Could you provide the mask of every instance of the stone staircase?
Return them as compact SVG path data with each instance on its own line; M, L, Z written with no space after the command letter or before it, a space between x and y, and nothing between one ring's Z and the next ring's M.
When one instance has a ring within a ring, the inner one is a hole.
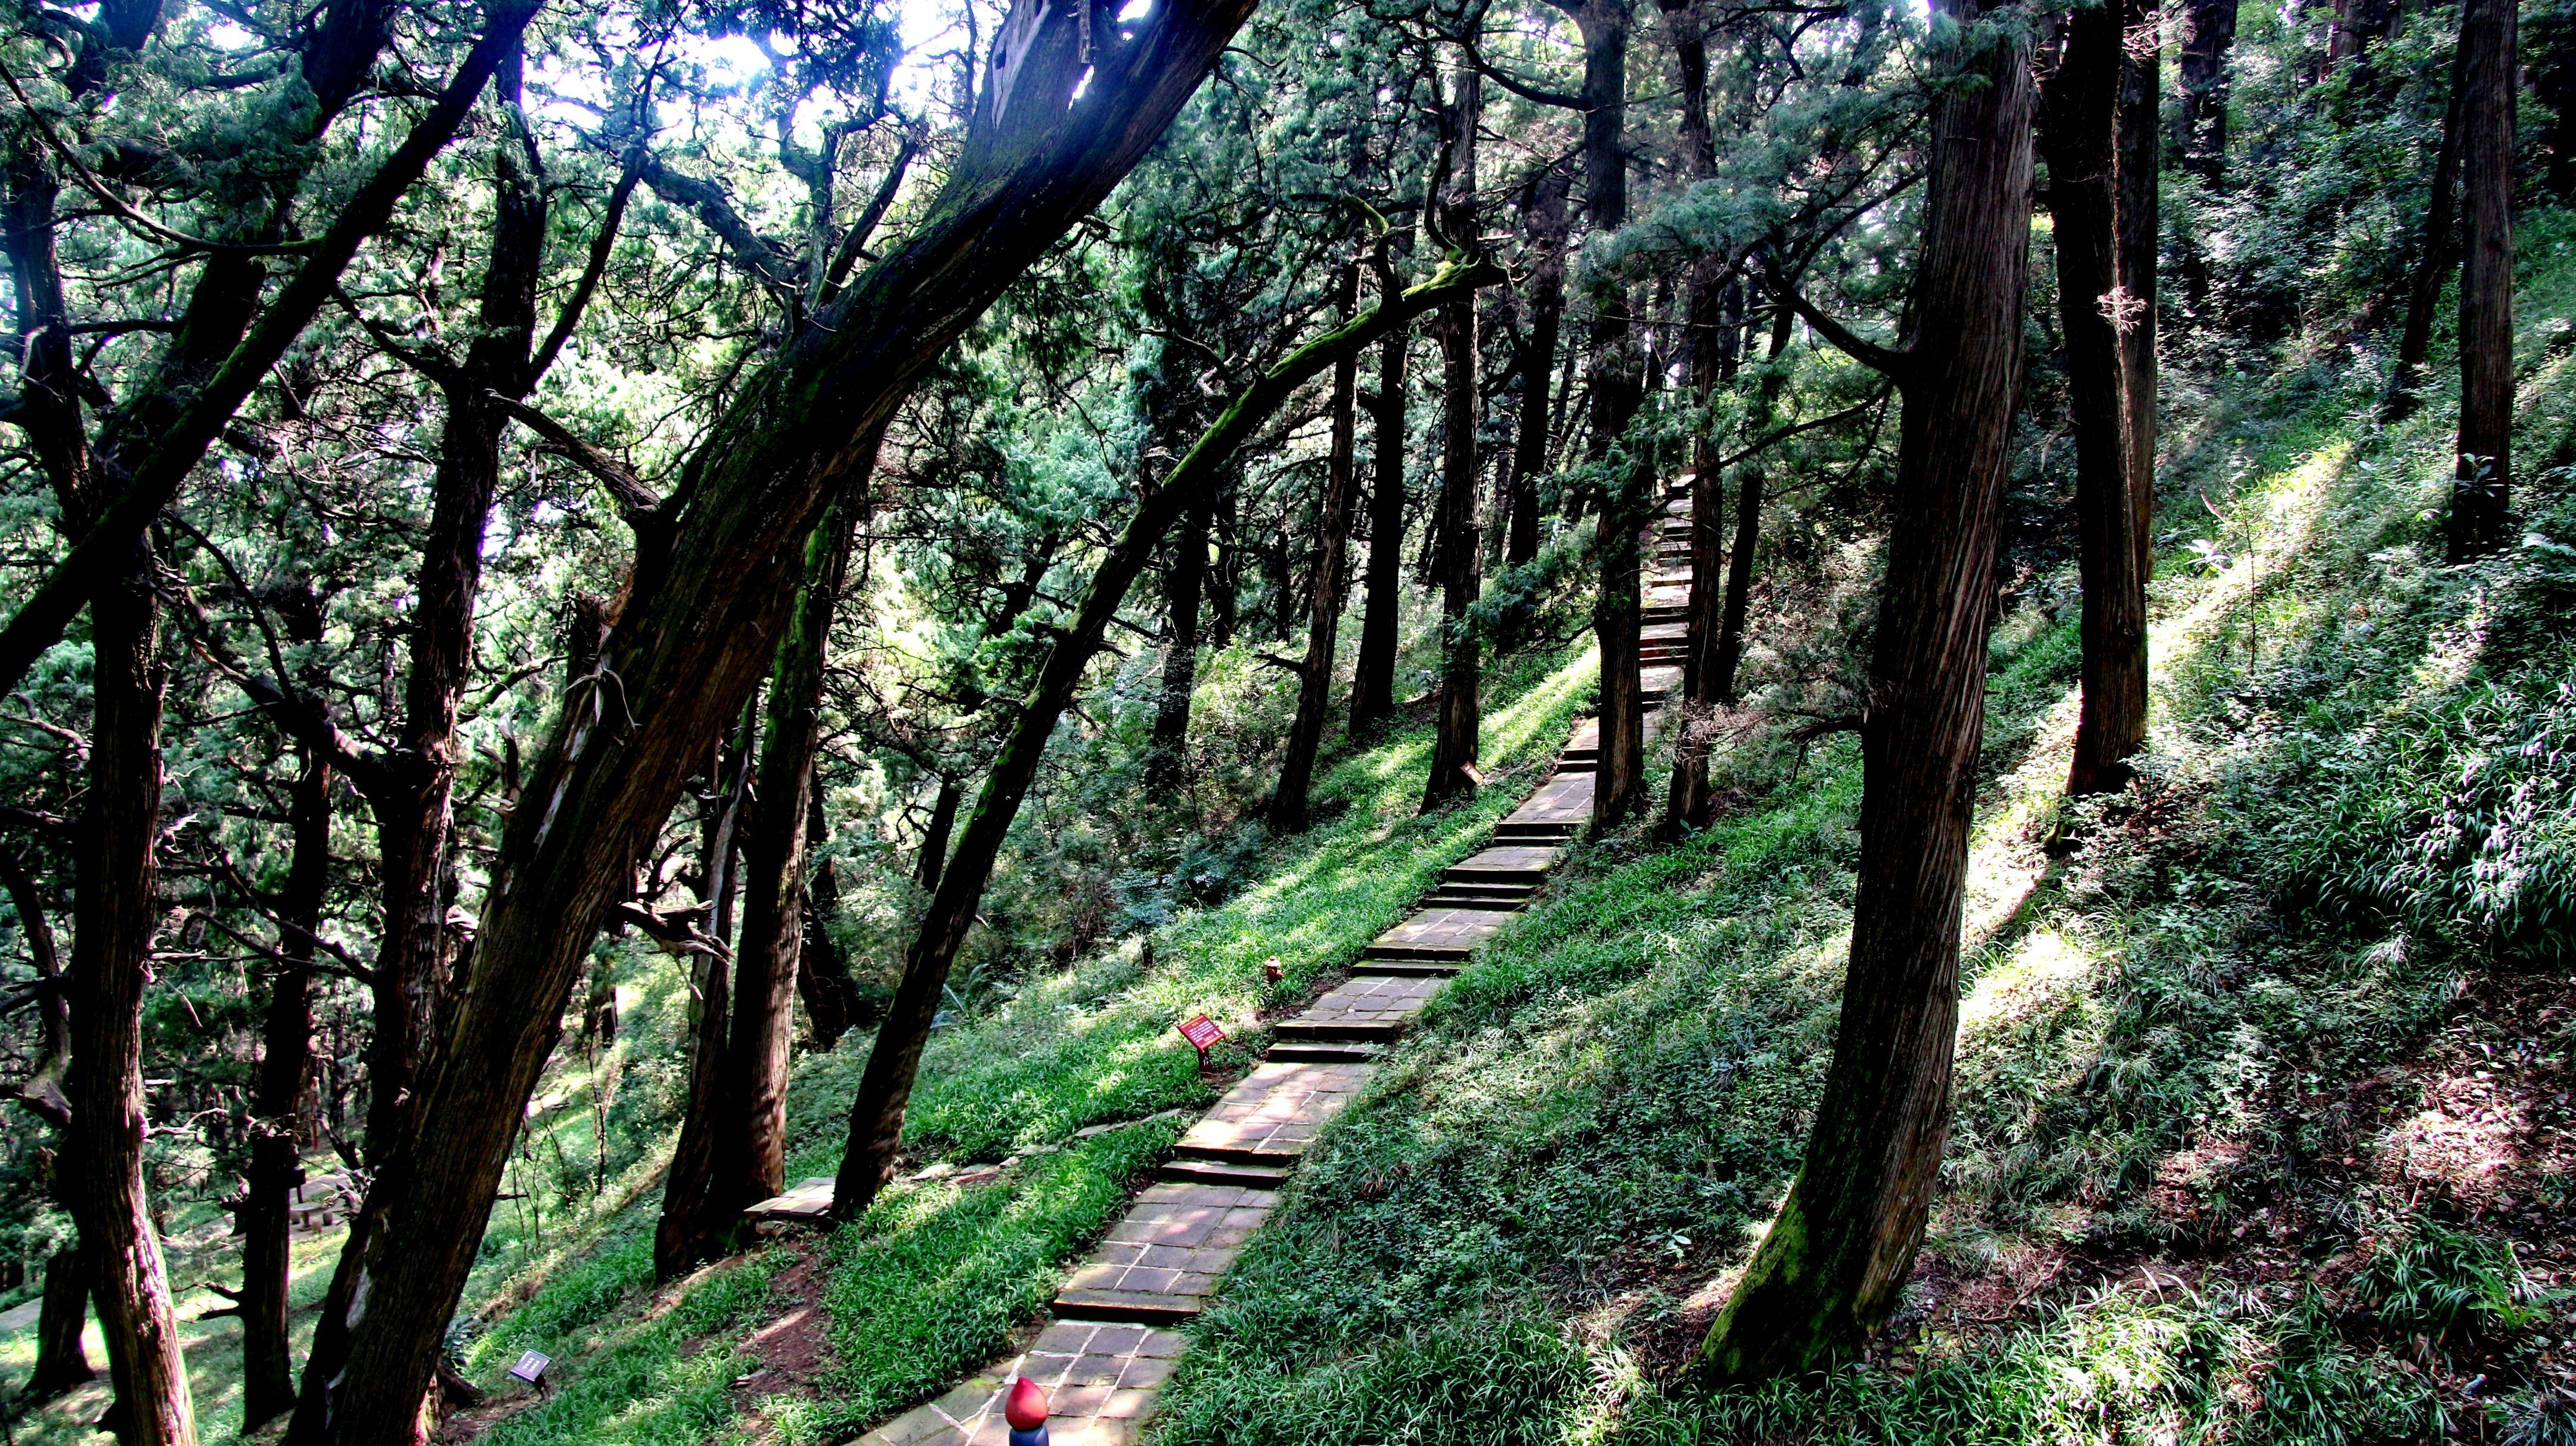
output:
M1345 981L1272 1029L1274 1042L1260 1063L1196 1122L1091 1256L1069 1274L1031 1348L860 1438L859 1446L1002 1446L1007 1433L1000 1409L1001 1394L1015 1376L1027 1375L1050 1393L1052 1446L1128 1446L1138 1437L1185 1342L1175 1330L1204 1310L1246 1243L1276 1207L1280 1189L1325 1124L1362 1090L1383 1054L1455 973L1537 895L1563 850L1589 821L1599 752L1598 720L1586 720L1570 739L1547 780L1495 828L1491 846L1447 869L1413 912L1366 947ZM1649 708L1679 686L1690 533L1686 494L1668 506L1654 533L1654 566L1646 579L1642 684Z

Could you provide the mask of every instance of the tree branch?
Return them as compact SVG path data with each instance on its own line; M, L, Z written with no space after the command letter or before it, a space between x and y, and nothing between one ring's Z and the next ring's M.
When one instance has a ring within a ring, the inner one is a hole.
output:
M662 511L664 500L625 466L597 450L534 407L495 391L487 391L485 397L596 478L610 495L624 520L640 535L657 534L669 527L669 518Z

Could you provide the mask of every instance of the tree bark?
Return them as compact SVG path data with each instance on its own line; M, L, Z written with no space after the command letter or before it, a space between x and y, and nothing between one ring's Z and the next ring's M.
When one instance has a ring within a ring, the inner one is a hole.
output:
M2132 17L2125 3L2107 3L2066 15L2058 63L2043 86L2040 136L2048 158L2066 375L2077 444L2077 500L2082 596L2082 706L2066 792L2074 796L2117 791L2129 780L2127 759L2143 747L2147 701L2144 541L2136 536L2135 496L2131 361L2123 318L2132 308L2124 279L2125 185L2122 85L2125 34Z
M2381 412L2383 422L2393 425L2413 415L2420 403L2420 389L2443 287L2459 263L2454 234L2458 200L2458 178L2463 127L2462 109L2467 89L2464 72L2468 56L2466 47L2455 48L2450 90L2415 268L2411 272L2405 321Z
M2463 261L2460 288L2461 401L2455 479L2445 534L2449 560L2458 563L2484 556L2503 545L2508 532L2514 390L2512 343L2513 274L2512 171L2516 129L2517 11L2513 0L2465 0L2461 21Z
M1167 604L1163 667L1156 713L1147 751L1145 781L1149 794L1169 802L1186 787L1187 733L1195 685L1201 604L1206 582L1213 500L1191 511L1173 542L1172 561L1167 577Z
M720 1250L723 1222L711 1205L723 1136L738 1125L723 1111L731 1075L742 1066L730 1050L736 994L732 924L738 881L735 859L741 822L750 792L757 709L747 701L734 741L717 755L704 805L700 894L711 941L692 961L694 1008L692 1061L682 1125L666 1175L665 1201L655 1235L656 1278L668 1282Z
M78 1245L58 1249L48 1260L37 1326L37 1361L25 1394L30 1404L51 1401L95 1378L95 1372L86 1355L83 1339L90 1312L92 1274Z
M1647 524L1646 497L1652 492L1651 457L1624 453L1621 438L1643 400L1643 378L1631 350L1626 298L1614 294L1597 298L1588 337L1591 361L1588 455L1596 466L1616 467L1605 476L1596 542L1600 583L1593 614L1600 668L1598 716L1600 745L1591 826L1602 831L1624 822L1642 802L1644 770L1643 704L1639 665L1642 558L1639 534ZM1572 11L1583 45L1583 153L1586 213L1593 232L1606 235L1624 225L1627 215L1625 116L1627 50L1632 26L1629 0L1590 0Z
M329 870L330 796L334 778L327 763L307 752L288 801L293 854L280 899L280 958L265 1011L261 1058L252 1106L251 1149L239 1219L243 1236L243 1284L239 1307L243 1328L245 1426L256 1428L292 1409L295 1400L289 1328L289 1197L300 1182L301 1106L311 1075L311 967L324 914ZM298 642L319 640L319 607L309 615L310 629L289 625Z
M1317 549L1306 654L1301 664L1298 703L1267 817L1272 832L1285 835L1303 831L1309 824L1309 794L1329 707L1339 624L1346 593L1349 533L1354 509L1357 357L1355 351L1334 364L1330 409L1331 428L1326 487L1318 522ZM1340 284L1339 312L1347 318L1358 310L1358 266L1345 266Z
M2011 28L1979 33L1977 0L1946 0L1948 69L1983 83L1940 88L1930 124L1945 143L1932 150L1911 342L1895 360L1904 409L1882 602L1873 641L1855 920L1835 1051L1800 1177L1702 1347L1704 1369L1727 1381L1808 1368L1876 1328L1896 1302L1924 1233L1948 1128L1964 880L1994 598L1998 519L2019 375L2032 175L2031 92L2026 45Z
M1394 710L1394 673L1400 633L1402 550L1405 527L1405 457L1407 422L1406 365L1410 336L1399 328L1381 341L1377 396L1373 408L1373 477L1364 615L1354 677L1349 730L1355 738L1381 725ZM1391 296L1380 299L1382 306L1397 300Z
M2228 130L2229 55L2237 25L2238 0L2186 0L2180 43L2180 88L2173 118L2170 145L2173 161L2180 169L2200 176L2215 188L2223 182Z
M1434 745L1422 806L1424 812L1476 793L1480 722L1480 643L1468 618L1479 591L1476 505L1481 397L1477 297L1470 291L1444 305L1435 319L1443 356L1443 465L1439 520L1443 609L1441 686ZM1465 251L1476 246L1476 132L1481 123L1481 75L1462 64L1454 80L1456 92L1450 115L1451 164L1442 228L1455 246Z
M895 1169L908 1100L950 965L975 918L983 888L1059 716L1069 705L1113 615L1163 537L1186 511L1203 504L1246 439L1309 379L1463 290L1501 280L1498 270L1449 262L1427 280L1297 349L1239 396L1150 494L1098 567L1069 625L1060 631L987 776L957 849L907 955L905 972L878 1033L853 1106L845 1152L836 1179L834 1216L847 1222L865 1213Z
M1723 612L1711 666L1711 692L1717 703L1731 708L1738 700L1738 679L1747 627L1750 589L1754 571L1766 477L1762 464L1757 460L1748 462L1739 476L1735 513L1735 532L1728 562ZM1765 357L1766 372L1757 383L1755 405L1748 425L1767 429L1776 413L1779 395L1785 383L1784 353L1793 333L1794 314L1790 306L1775 306Z
M1529 206L1531 327L1520 355L1521 391L1508 497L1508 526L1504 555L1506 566L1519 567L1535 559L1539 547L1540 513L1537 480L1546 473L1550 426L1550 386L1558 348L1565 291L1566 190L1563 175L1553 168L1533 182Z
M1664 818L1667 831L1705 827L1710 818L1708 713L1717 700L1715 652L1721 627L1720 580L1722 561L1723 494L1714 435L1705 419L1692 429L1690 591L1683 651L1683 721ZM1685 301L1693 404L1704 414L1725 369L1731 368L1733 340L1741 318L1727 314L1737 292L1714 256L1699 263ZM1683 91L1681 123L1684 155L1691 179L1712 176L1716 163L1708 113L1705 25L1690 0L1659 0L1673 43Z

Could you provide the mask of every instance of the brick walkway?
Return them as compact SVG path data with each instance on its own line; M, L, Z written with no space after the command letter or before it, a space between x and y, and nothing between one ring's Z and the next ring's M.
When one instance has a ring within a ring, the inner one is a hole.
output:
M1088 1259L1073 1270L1053 1302L1053 1317L1028 1349L860 1438L856 1446L1006 1446L1000 1398L1013 1377L1025 1374L1050 1391L1053 1446L1127 1446L1137 1439L1186 1340L1170 1329L1200 1314L1247 1241L1275 1208L1281 1186L1324 1125L1366 1086L1379 1053L1540 887L1562 848L1590 819L1598 723L1587 719L1569 741L1552 776L1496 828L1496 844L1448 869L1422 907L1372 942L1347 979L1275 1029L1269 1056L1194 1124L1157 1175ZM1678 685L1679 611L1688 600L1687 572L1650 577L1643 688L1650 704ZM1688 516L1678 503L1658 529L1664 554L1688 537ZM813 1180L781 1214L810 1214Z

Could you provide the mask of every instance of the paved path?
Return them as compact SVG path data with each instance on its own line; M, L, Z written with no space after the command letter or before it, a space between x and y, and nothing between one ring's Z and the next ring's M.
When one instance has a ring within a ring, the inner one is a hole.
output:
M1204 1309L1247 1241L1276 1207L1278 1191L1324 1125L1364 1088L1380 1052L1403 1032L1451 976L1537 892L1562 849L1589 820L1599 739L1597 721L1587 719L1570 740L1550 777L1496 828L1495 844L1448 869L1420 908L1369 944L1348 978L1294 1017L1277 1022L1269 1055L1185 1133L1168 1162L1087 1260L1073 1270L1053 1302L1052 1318L1028 1349L862 1437L856 1446L1006 1446L1001 1395L1014 1376L1026 1375L1050 1391L1052 1446L1127 1446L1137 1439L1185 1342L1174 1330ZM1650 705L1678 685L1687 569L1649 577L1642 681ZM1658 562L1687 557L1688 515L1676 508L1658 529ZM828 1182L816 1180L769 1204L780 1218L811 1215L816 1185L828 1210Z

